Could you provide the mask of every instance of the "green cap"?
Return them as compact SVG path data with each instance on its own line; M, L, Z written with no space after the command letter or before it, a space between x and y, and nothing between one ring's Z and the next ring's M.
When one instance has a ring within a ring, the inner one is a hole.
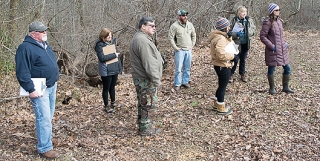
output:
M180 10L176 13L180 16L181 15L189 15L187 14L189 13L184 10Z

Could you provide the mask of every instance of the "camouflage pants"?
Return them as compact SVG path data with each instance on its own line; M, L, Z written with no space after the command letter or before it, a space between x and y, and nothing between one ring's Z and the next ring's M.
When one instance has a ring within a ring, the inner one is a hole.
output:
M138 109L138 114L139 130L142 131L146 130L151 126L155 125L156 119L155 113L158 106L157 88L151 85L149 80L141 79L133 79L134 84L136 88L137 97L138 103L137 105Z

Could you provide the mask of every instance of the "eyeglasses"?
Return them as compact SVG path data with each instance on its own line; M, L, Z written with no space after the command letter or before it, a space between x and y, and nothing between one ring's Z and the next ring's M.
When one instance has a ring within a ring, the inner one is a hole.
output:
M275 9L277 10L273 10L276 11L280 11L280 9Z
M156 25L151 25L149 23L148 27L149 26L153 28L156 28Z

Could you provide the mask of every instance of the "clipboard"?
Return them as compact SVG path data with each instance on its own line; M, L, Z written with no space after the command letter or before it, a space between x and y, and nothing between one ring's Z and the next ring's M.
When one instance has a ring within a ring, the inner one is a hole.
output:
M110 45L108 45L102 48L103 50L104 55L106 55L116 53L116 49L114 44ZM110 64L118 61L118 58L117 57L111 60L107 61L106 60L106 64Z
M232 32L239 32L240 30L242 33L244 28L243 25L238 23L239 22L236 22L232 30Z
M46 84L46 78L31 78L31 80L32 80L36 91L42 96L45 94L45 91L47 87ZM29 92L28 92L25 90L20 86L20 96L29 96Z

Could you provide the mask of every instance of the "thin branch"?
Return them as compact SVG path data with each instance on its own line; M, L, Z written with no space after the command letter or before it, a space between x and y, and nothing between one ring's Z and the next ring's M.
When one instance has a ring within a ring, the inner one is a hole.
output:
M27 96L16 96L14 97L6 98L2 98L0 99L0 103L4 101L12 100L15 99L25 97Z
M1 44L2 46L3 47L9 51L11 52L9 53L13 53L11 54L15 55L15 52L11 51L13 50L7 47L3 44Z

